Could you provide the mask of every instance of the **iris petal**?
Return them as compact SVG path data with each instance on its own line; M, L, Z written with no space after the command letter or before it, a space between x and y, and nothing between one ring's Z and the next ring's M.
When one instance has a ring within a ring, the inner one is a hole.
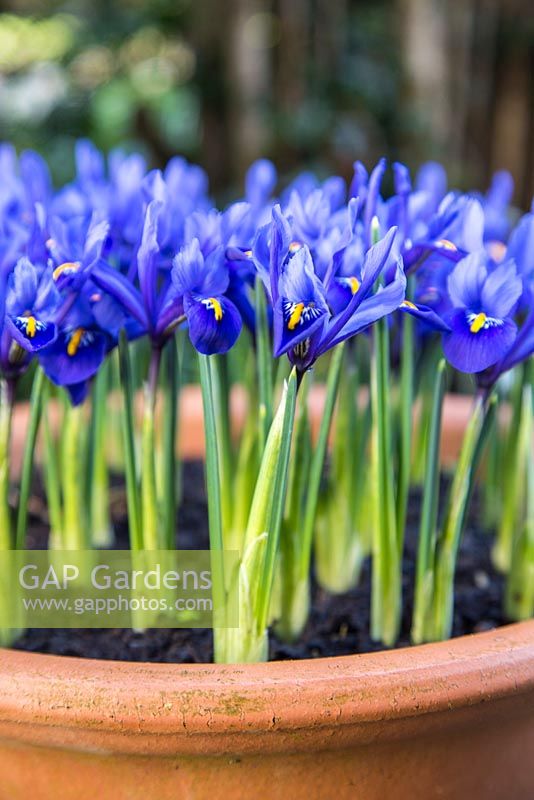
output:
M81 405L85 400L87 396L89 388L89 381L84 381L79 383L68 385L65 387L69 395L71 402L73 406Z
M458 263L448 277L447 286L451 302L455 308L467 308L476 306L480 301L482 289L487 278L486 257L483 251L470 254Z
M36 352L52 344L55 340L57 336L57 330L54 324L40 320L33 316L11 316L6 318L7 325L10 333L14 340L24 349L29 352Z
M451 331L449 325L432 309L428 305L416 304L409 301L405 301L399 306L399 310L410 314L428 325L434 329L443 332Z
M508 260L497 267L488 275L481 292L481 305L490 315L502 318L509 316L520 297L522 293L523 285L521 278L517 275L515 262Z
M307 338L324 325L328 314L328 308L324 295L324 288L314 272L310 250L303 246L290 257L280 278L278 296L274 309L274 353L278 356L288 351L301 341Z
M352 277L340 277L334 278L329 287L327 296L329 305L335 315L340 313L348 304L360 286L360 280L353 275Z
M39 355L39 360L44 371L51 380L58 385L65 386L72 384L81 383L92 377L98 370L106 355L108 340L104 334L96 331L82 331L78 330L67 333L61 333L53 344Z
M186 295L184 299L184 308L189 324L189 336L195 348L201 353L207 355L225 353L233 346L239 336L242 326L242 322L239 312L233 303L225 297L197 298Z
M400 259L397 265L395 279L389 284L363 300L351 317L332 339L328 339L328 348L333 347L337 344L361 332L373 323L396 310L404 300L406 288L406 279Z
M23 308L30 308L33 306L37 292L38 285L36 268L27 258L23 257L18 260L13 272L13 289L19 305Z
M464 309L456 309L447 320L452 331L443 335L443 348L445 356L451 365L461 371L468 373L475 373L483 371L504 357L513 344L517 334L517 327L513 321L507 318L503 319L496 319L488 317L484 325L475 332L472 332L473 319L478 315L468 312Z

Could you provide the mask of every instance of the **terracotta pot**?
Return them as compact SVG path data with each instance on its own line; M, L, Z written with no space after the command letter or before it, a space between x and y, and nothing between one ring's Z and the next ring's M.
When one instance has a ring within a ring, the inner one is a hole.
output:
M358 656L266 664L225 666L136 664L66 658L0 650L0 800L173 800L186 797L195 800L285 799L431 800L441 798L456 800L532 800L534 796L534 621L437 644ZM200 404L195 392L185 395L182 451L189 456L201 453ZM460 438L468 407L462 400L449 401L444 442L451 457Z

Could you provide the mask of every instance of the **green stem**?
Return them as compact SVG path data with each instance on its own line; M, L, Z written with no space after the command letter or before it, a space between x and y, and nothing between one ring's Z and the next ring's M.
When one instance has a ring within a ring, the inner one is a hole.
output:
M46 496L50 526L49 545L50 549L60 549L63 538L63 522L61 496L60 473L57 443L52 434L50 419L50 383L46 381L43 391L43 429L44 461L46 468L43 472L46 490Z
M359 544L352 511L353 491L361 477L356 456L358 435L357 401L358 385L355 368L349 362L347 351L338 394L338 401L333 430L333 441L327 485L320 502L316 521L314 542L315 562L318 583L330 593L344 593L355 583L360 564Z
M214 658L217 664L226 661L226 649L228 630L225 625L225 579L223 557L223 539L220 474L220 463L218 449L217 429L214 404L212 382L211 357L199 354L200 379L203 405L206 453L205 466L205 475L208 504L209 530L215 615L214 626Z
M277 414L271 426L265 449L257 485L260 496L260 506L263 501L261 495L265 494L268 525L264 528L268 533L266 552L262 578L257 589L257 598L255 614L259 631L267 627L271 596L274 577L276 556L279 548L279 540L284 508L286 500L289 463L294 425L298 381L296 373L293 369L285 388ZM257 490L254 497L245 541L250 540L250 526L257 536L260 527L258 523L260 516L255 505Z
M518 511L523 481L523 476L518 474L516 469L520 447L520 428L523 384L525 372L522 367L517 371L512 404L512 415L507 436L503 475L502 480L503 484L502 509L497 530L497 535L492 554L494 564L502 573L507 573L511 569L514 540L518 523Z
M318 435L311 461L308 485L302 530L302 540L300 563L300 573L303 578L309 574L310 568L313 534L321 481L323 474L329 436L338 390L344 354L345 344L343 343L334 348L328 373L324 406Z
M414 606L411 635L413 643L421 643L425 638L425 631L431 608L434 583L433 569L434 569L437 519L438 515L440 474L440 445L442 410L445 385L445 363L442 359L438 367L432 402L432 408L427 446L425 477L423 487L423 494L416 569L414 597Z
M16 549L23 549L25 544L27 524L28 504L32 478L36 441L41 417L43 388L45 379L43 371L38 367L34 377L30 401L30 417L26 437L23 459L16 530L15 545Z
M108 363L104 362L94 380L91 433L91 458L89 474L90 533L94 547L109 547L113 540L113 534L110 517L109 502L109 479L106 452L106 440L108 429L106 424L109 383L109 374Z
M216 355L211 359L211 387L218 442L219 471L221 484L221 506L223 538L232 530L233 505L232 500L233 494L232 489L234 476L233 455L230 422L230 381L227 355Z
M134 395L133 389L130 351L128 341L125 332L121 330L119 342L120 376L122 386L124 407L122 417L127 500L129 532L131 549L135 552L142 548L141 516L138 487L135 446Z
M483 507L483 528L488 531L495 529L499 521L502 496L501 483L501 475L503 451L500 425L496 424L490 434L488 440L484 474L483 479L483 495L482 499Z
M282 563L282 570L289 570L289 578L281 576L286 589L282 594L281 619L278 626L287 640L295 640L301 634L309 616L310 588L310 569L313 541L321 482L323 474L329 434L338 391L345 347L344 343L337 346L333 352L328 373L324 406L316 444L311 459L307 483L307 490L302 523L300 519L293 520L294 544L291 550L291 558L286 558Z
M272 595L276 557L278 550L281 524L286 496L289 459L294 422L297 388L297 376L294 368L283 391L282 398L269 432L259 472L246 531L244 549L239 572L239 629L229 629L225 657L228 662L241 662L266 659L268 654L268 642L267 627Z
M145 385L143 423L142 427L141 512L143 550L154 550L163 549L164 545L159 517L156 469L156 451L155 418L158 380L161 361L161 350L159 347L152 349L148 380Z
M492 418L495 411L495 397L488 405L484 396L480 395L476 398L474 409L464 436L462 447L450 491L445 519L436 550L435 576L433 606L433 627L428 638L439 640L450 638L452 630L454 595L454 579L457 554L473 487L476 470L487 432L492 423Z
M302 381L299 391L299 399L289 471L286 504L281 530L280 547L276 585L277 592L273 600L272 616L276 621L276 632L283 640L290 641L294 638L294 631L302 626L302 606L306 610L308 605L305 598L303 605L297 584L301 586L299 563L300 541L300 528L304 513L310 469L312 447L308 408L308 390L310 383L307 372ZM303 589L307 591L307 580Z
M372 432L372 458L374 491L375 517L372 570L371 623L373 640L381 641L387 646L393 646L398 638L400 623L402 595L401 574L401 557L398 534L396 530L395 495L392 462L391 417L389 402L389 334L387 318L377 321L373 329L374 342L371 371L371 391L373 415Z
M11 511L9 505L10 468L10 450L12 417L14 397L14 385L4 379L0 379L0 550L7 550L13 547Z
M440 343L431 339L424 350L417 371L417 392L420 399L420 410L413 434L411 477L414 484L423 485L425 474L425 455L427 451L427 440L429 432L435 371L442 352Z
M401 358L401 364L399 438L399 469L397 491L396 526L402 549L410 484L411 465L412 455L411 451L412 443L412 424L414 389L414 318L408 314L403 315L403 332Z
M225 545L227 549L242 552L244 538L259 466L258 439L258 421L256 408L251 393L245 426L242 434L238 452L233 487L233 503L232 526L230 531L225 531Z
M163 512L163 527L166 548L174 549L176 545L176 516L179 490L178 485L178 469L176 453L177 429L177 411L179 400L179 368L176 341L173 337L166 345L164 354L165 362L163 437L163 464L161 505Z
M85 494L85 432L86 426L84 405L74 406L66 405L62 434L61 449L61 480L63 491L64 518L62 548L66 550L79 550L88 549L90 545L88 534L88 521L86 513Z
M259 399L258 411L259 415L260 450L262 451L265 445L272 420L273 412L273 387L272 364L272 349L270 339L265 292L262 281L258 277L256 281L255 294L256 318L256 341Z
M513 549L511 567L507 580L505 600L506 613L509 619L518 620L530 619L534 614L534 449L532 445L534 409L533 402L533 387L528 382L522 393L523 398L520 422L519 443L514 470L518 480L524 484L524 489L521 493L521 502L517 510L517 529Z

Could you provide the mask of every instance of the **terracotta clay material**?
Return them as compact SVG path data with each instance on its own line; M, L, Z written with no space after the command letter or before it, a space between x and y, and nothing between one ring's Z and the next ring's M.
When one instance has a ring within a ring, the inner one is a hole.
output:
M337 658L250 665L158 665L76 659L0 650L0 800L173 800L186 797L195 800L353 800L532 800L534 796L534 620L447 642L393 651ZM192 457L201 453L200 405L194 392L184 398L182 430L192 445L182 438L182 452ZM448 460L455 454L470 404L448 400L444 440Z

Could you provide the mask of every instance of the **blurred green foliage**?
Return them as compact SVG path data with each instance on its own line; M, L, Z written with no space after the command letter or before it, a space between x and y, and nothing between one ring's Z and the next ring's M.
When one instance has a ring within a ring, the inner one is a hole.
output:
M70 2L40 2L36 0L11 0L6 13L0 14L0 139L13 141L19 148L33 147L46 155L59 182L72 175L72 145L75 138L88 135L104 150L117 146L144 151L154 165L162 164L171 153L180 152L201 163L220 162L215 143L210 157L210 139L220 135L221 123L232 101L233 88L224 63L230 57L225 42L230 34L225 5L186 0L113 0L74 0ZM388 20L388 3L359 3L354 24L350 26L348 43L325 71L314 61L313 52L299 75L277 76L282 83L301 80L306 84L298 103L291 109L278 102L274 88L268 87L261 98L263 119L268 133L264 149L271 155L278 155L288 171L307 163L326 167L329 153L347 153L349 160L369 150L369 137L374 137L377 151L388 145L387 130L393 123L399 70ZM258 50L280 47L282 19L270 13L258 13L256 4L252 4L248 29L250 37L256 37ZM211 170L219 187L232 180L230 163ZM226 140L232 136L229 119L224 122ZM219 11L209 23L204 16L211 10Z

